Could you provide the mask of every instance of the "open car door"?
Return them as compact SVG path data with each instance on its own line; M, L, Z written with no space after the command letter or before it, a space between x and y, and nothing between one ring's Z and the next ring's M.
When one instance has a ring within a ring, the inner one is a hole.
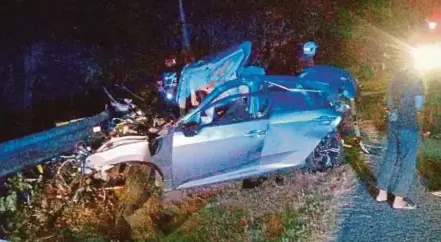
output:
M193 81L197 87L201 87L211 81L222 82L229 81L235 79L240 72L247 61L251 53L251 42L246 41L238 45L233 46L217 54L208 56L194 63L187 65L183 70L178 84L176 96L176 102L179 104L184 104L186 99L190 96L189 81Z

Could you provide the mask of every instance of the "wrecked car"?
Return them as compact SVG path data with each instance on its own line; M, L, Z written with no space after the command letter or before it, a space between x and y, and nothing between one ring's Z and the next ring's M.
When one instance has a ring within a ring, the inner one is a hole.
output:
M102 178L106 179L106 171L119 163L146 162L156 169L156 174L163 179L166 190L185 188L254 176L284 168L306 166L316 170L322 170L340 163L342 155L342 145L336 131L342 116L328 100L324 92L294 87L298 78L286 76L284 81L272 76L260 76L254 79L240 78L221 85L204 100L199 107L180 119L176 124L165 128L163 134L150 142L144 136L130 136L113 139L106 143L86 160L86 166L94 170L101 171ZM208 109L215 109L212 119L206 118ZM223 97L225 92L229 94Z
M109 179L108 171L121 164L147 164L155 171L150 174L166 190L180 189L257 176L287 168L305 168L322 171L339 164L342 159L342 143L337 131L343 115L341 105L336 105L341 98L354 98L356 94L355 80L349 73L333 67L326 68L322 66L311 67L309 76L266 75L257 71L243 75L238 70L245 70L243 59L239 58L241 64L236 66L235 76L226 81L221 81L199 106L175 122L163 128L159 137L151 140L143 136L129 136L112 139L104 144L93 154L86 159L86 167L95 172L95 176L105 180ZM338 80L326 80L326 76L316 75L323 69L336 74Z

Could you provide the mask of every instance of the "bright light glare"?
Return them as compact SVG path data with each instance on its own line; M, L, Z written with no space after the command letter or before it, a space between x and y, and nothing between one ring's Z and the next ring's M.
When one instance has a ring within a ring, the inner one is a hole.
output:
M416 47L412 49L412 54L414 61L415 67L419 70L430 70L441 67L441 46L436 44L432 44L428 45L421 45Z
M431 30L433 30L437 27L437 23L435 22L429 22L428 25Z
M171 93L167 93L166 95L167 99L172 99L173 95Z

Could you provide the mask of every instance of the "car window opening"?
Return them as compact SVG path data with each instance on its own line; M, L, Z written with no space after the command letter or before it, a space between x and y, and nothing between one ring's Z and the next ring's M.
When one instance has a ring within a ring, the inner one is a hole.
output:
M271 97L277 100L275 110L284 112L287 111L304 111L318 109L328 107L330 105L326 97L323 93L319 92L298 91L291 91L288 89L282 88L278 86L271 86L269 89Z
M240 85L240 86L229 89L222 93L216 98L212 102L207 109L203 111L200 119L201 123L205 125L213 123L225 122L232 121L237 121L245 119L249 112L248 108L249 104L248 95L250 91L248 86L244 85Z

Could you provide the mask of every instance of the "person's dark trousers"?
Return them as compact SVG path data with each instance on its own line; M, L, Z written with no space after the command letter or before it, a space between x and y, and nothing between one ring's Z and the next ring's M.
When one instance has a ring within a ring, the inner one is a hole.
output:
M399 129L390 125L389 124L388 133L388 137L387 148L385 158L381 164L379 177L377 185L379 189L391 192L394 196L407 197L415 174L419 139L418 131L410 129Z

